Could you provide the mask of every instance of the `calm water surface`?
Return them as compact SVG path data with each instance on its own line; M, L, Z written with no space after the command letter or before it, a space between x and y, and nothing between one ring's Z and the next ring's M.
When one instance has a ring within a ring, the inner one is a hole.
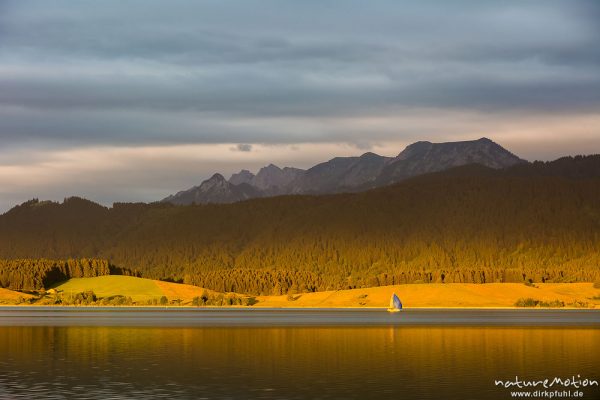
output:
M428 310L394 314L375 311L324 310L320 311L225 310L171 311L45 309L1 308L0 313L0 399L24 398L107 399L114 398L239 399L509 399L510 390L494 387L494 379L536 379L577 376L600 379L600 318L597 312L526 310L489 312ZM598 387L582 389L585 399L600 399ZM504 325L499 324L498 318L506 320Z

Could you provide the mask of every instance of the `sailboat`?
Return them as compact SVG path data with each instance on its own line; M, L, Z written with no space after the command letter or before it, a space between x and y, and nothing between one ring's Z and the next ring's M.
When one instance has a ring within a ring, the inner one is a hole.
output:
M403 307L401 302L398 296L395 293L391 296L389 308L386 310L389 312L397 312L401 311Z

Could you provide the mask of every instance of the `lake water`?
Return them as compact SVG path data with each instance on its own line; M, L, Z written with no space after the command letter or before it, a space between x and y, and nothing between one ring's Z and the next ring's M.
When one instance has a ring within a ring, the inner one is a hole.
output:
M584 310L509 310L477 311L413 310L392 314L383 311L345 310L166 310L4 308L0 309L0 399L24 398L109 399L113 398L230 399L510 399L510 390L494 386L494 380L514 380L516 375L525 380L572 376L600 380L600 312ZM600 399L599 387L581 388L585 399Z

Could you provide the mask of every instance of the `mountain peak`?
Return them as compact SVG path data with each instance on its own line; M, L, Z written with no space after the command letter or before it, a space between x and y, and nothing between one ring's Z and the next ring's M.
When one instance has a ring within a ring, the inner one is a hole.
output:
M208 179L209 182L222 182L226 181L226 180L223 175L222 175L219 173L214 173L211 178Z
M260 169L256 176L252 180L250 184L258 189L267 191L270 193L278 193L295 179L304 170L286 167L282 169L272 163L267 166Z
M215 173L212 177L204 181L199 185L187 190L179 192L176 195L167 197L162 201L178 205L193 204L222 203L231 203L244 200L251 198L261 197L262 193L250 185L243 183L239 185L235 185L229 182L220 173Z
M232 174L229 180L230 183L235 185L239 185L243 183L245 183L249 184L255 176L255 175L248 170L244 169L237 173Z
M266 166L261 168L257 174L256 173L256 177L258 177L265 174L277 174L281 173L282 169L276 165L272 163L271 163Z
M211 178L202 182L198 189L199 192L207 192L219 188L222 190L226 190L227 186L230 185L222 175L216 172Z
M366 152L359 157L360 159L377 158L382 157L372 152Z
M383 172L377 181L380 185L384 182L393 183L410 177L427 173L440 171L459 166L470 164L479 164L491 168L497 169L509 167L516 164L526 162L513 154L488 138L484 137L476 140L438 143L433 143L424 141L416 142L406 147Z
M272 163L271 163L267 166L263 168L269 169L273 169L280 170L282 169L276 165Z
M400 153L398 155L395 159L406 159L411 157L418 153L423 153L430 149L434 144L428 141L418 141L409 145Z

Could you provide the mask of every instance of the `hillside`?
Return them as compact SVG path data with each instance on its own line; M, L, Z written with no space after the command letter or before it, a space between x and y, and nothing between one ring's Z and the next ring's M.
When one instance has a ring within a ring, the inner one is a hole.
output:
M147 278L167 278L219 291L258 294L317 291L421 282L469 283L518 282L591 282L600 280L600 156L564 159L498 170L472 165L409 179L395 185L360 193L319 196L284 196L219 205L175 206L167 204L119 204L106 208L82 199L68 199L63 204L33 201L23 204L0 216L0 258L90 258L108 260L115 267L137 271Z
M600 308L600 290L589 283L538 284L534 286L512 283L472 284L455 283L451 284L419 284L401 285L301 294L293 296L293 300L290 296L258 296L256 307L320 307L324 308L347 307L387 307L390 298L393 293L399 295L405 308L424 307L461 308L514 307L520 299L532 299L551 304L568 307L595 308Z
M20 303L24 301L28 301L28 300L36 297L33 295L3 288L0 288L0 305L11 305Z
M92 291L100 299L109 299L117 297L127 297L136 305L160 305L162 296L166 298L166 304L191 305L195 299L204 297L211 300L208 305L229 305L221 302L217 303L216 299L238 298L243 300L248 296L233 294L225 294L190 285L174 283L128 276L114 275L89 278L74 278L53 286L51 290L66 296L88 291Z
M425 307L514 307L521 299L532 299L556 307L600 308L600 288L596 288L590 283L572 283L524 285L515 283L469 284L463 283L439 284L416 284L400 285L275 296L259 296L248 303L249 296L231 293L219 293L194 286L133 277L112 275L92 278L75 278L59 284L40 296L0 288L0 304L69 305L78 304L73 302L80 292L93 292L97 300L87 305L129 305L144 306L151 305L200 306L244 306L251 305L255 307L293 308L318 307L328 308L343 307L371 307L380 308L387 307L391 293L398 293L406 308Z
M97 277L83 278L74 278L59 283L40 291L33 291L29 293L16 291L0 288L0 304L69 305L136 305L140 306L151 305L210 305L214 306L229 305L252 305L254 301L248 302L249 296L231 293L220 293L195 286L120 275L106 275Z

